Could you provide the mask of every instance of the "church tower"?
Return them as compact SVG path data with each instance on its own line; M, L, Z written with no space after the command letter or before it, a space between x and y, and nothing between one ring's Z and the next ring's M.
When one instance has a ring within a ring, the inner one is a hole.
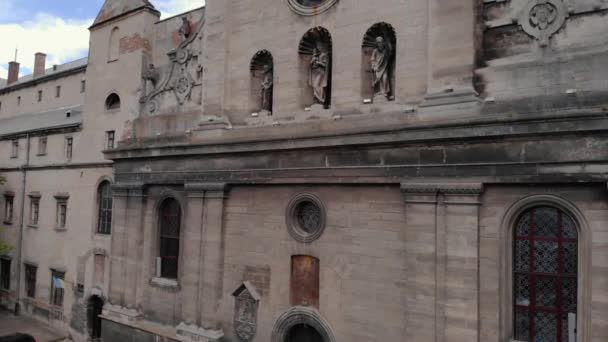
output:
M155 33L154 24L160 19L160 13L148 0L106 0L90 29L90 46L88 66L86 77L85 116L85 129L91 133L83 136L93 146L102 145L102 150L114 148L117 141L132 134L132 123L138 114L142 74L144 67L151 58ZM102 154L89 156L96 159L101 158Z

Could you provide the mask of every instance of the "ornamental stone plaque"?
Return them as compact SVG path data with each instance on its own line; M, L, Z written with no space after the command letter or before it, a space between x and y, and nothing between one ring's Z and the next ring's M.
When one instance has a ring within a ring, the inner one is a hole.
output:
M524 31L531 36L537 39L542 47L547 46L550 38L563 27L568 16L568 11L566 6L562 0L530 0L521 13L519 23Z
M246 281L232 294L235 298L234 315L234 328L235 334L239 341L246 342L252 341L257 329L257 312L258 304L261 298L254 287L249 281Z

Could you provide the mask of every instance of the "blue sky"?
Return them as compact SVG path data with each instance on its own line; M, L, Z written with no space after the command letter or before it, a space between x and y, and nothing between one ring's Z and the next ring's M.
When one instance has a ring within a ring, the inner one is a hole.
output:
M35 52L42 52L47 54L47 65L60 64L86 56L88 52L89 35L88 28L97 14L105 0L0 0L0 35L2 43L0 47L0 78L6 78L9 61L13 60L16 47L19 51L17 60L21 65L21 76L31 73ZM174 15L204 5L205 0L150 0L161 12L164 17Z

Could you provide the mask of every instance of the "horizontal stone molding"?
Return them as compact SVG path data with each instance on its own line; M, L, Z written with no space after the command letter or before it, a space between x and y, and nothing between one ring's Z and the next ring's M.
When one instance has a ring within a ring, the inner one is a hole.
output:
M215 330L207 329L197 326L193 324L189 324L182 322L176 328L176 332L177 340L183 342L214 342L219 341L223 338L224 334L222 330Z
M411 183L401 182L401 191L405 193L424 194L434 193L453 194L459 194L466 195L470 194L474 195L483 193L483 183Z
M225 183L186 183L185 186L185 190L189 192L224 192L227 188L227 184Z

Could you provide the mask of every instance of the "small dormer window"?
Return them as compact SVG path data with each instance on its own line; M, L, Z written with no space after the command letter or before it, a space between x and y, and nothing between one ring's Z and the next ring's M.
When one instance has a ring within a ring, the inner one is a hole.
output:
M107 98L105 103L106 109L107 110L115 110L120 109L121 103L120 97L115 93L111 93Z
M70 111L66 111L66 118L70 118L72 114L72 112Z

